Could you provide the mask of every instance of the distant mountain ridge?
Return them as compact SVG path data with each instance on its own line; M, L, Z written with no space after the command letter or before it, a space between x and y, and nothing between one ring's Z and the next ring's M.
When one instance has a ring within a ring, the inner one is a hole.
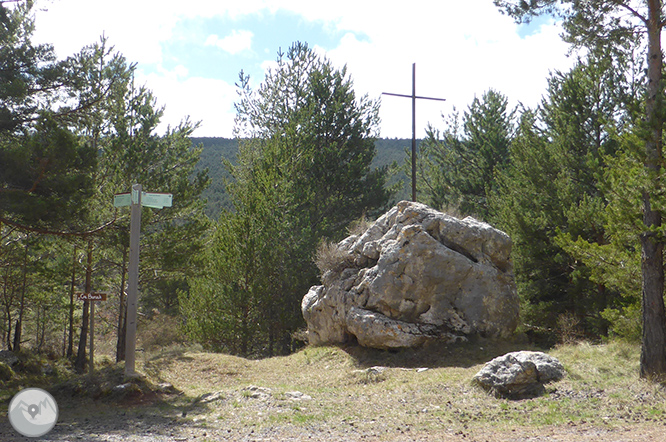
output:
M223 158L235 164L238 148L238 140L219 137L192 137L191 140L194 146L202 145L203 149L200 160L197 166L197 170L208 168L211 184L202 196L207 199L206 214L213 219L217 219L224 208L231 209L232 205L229 196L226 192L224 181L230 177L223 164ZM382 138L377 140L375 144L377 152L372 164L372 168L387 166L395 162L401 166L406 158L405 149L411 148L411 139L392 139ZM406 183L396 197L397 200L408 198L409 193L406 176L401 173L392 179L393 183L401 179Z

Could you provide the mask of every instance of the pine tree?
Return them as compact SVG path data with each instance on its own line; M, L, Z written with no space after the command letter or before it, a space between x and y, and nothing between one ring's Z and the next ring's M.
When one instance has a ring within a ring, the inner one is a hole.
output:
M236 211L222 214L209 259L212 277L196 279L197 291L181 301L191 330L196 337L218 335L217 347L240 353L271 353L290 351L291 333L303 324L299 301L317 280L317 271L312 259L318 243L323 239L340 240L348 223L365 212L372 213L385 208L390 194L385 188L386 169L370 169L375 152L374 141L378 120L378 104L366 97L357 98L345 69L338 70L326 59L318 55L305 44L296 43L284 54L279 54L276 69L270 70L256 92L249 87L249 78L240 72L240 97L237 107L236 131L239 138L239 151L237 165L228 165L233 181L228 188ZM229 306L226 314L211 323L202 307L215 305Z
M178 313L178 290L188 290L186 279L193 271L191 267L193 258L203 246L208 223L203 213L204 203L200 196L209 181L205 170L194 173L202 147L192 147L190 137L197 126L186 119L177 126L168 128L164 134L158 134L157 129L164 110L157 105L155 97L147 87L135 87L134 67L103 38L97 43L86 47L73 57L72 67L79 73L80 80L76 97L81 102L91 101L96 104L72 116L70 123L81 138L96 149L99 159L98 172L94 175L96 195L90 202L100 224L109 219L116 220L103 232L99 232L100 240L95 254L103 258L105 268L96 269L111 276L111 280L103 283L114 286L109 290L118 294L119 305L117 359L123 359L124 319L125 310L124 299L129 243L129 218L125 211L117 215L112 203L114 194L128 191L134 183L141 183L145 191L172 193L173 207L158 210L145 209L142 214L142 246L140 279L142 288L141 305L147 309L156 308L165 313L174 314Z
M492 218L488 205L488 197L496 186L495 175L506 166L509 156L509 148L514 131L513 112L509 112L507 98L500 93L490 89L480 98L475 98L461 118L455 113L449 117L448 127L441 134L431 126L428 130L428 135L420 147L419 176L424 193L425 202L433 207L440 208L444 207L488 221Z
M587 333L594 336L605 334L607 325L600 313L617 299L617 293L593 277L594 268L585 266L568 246L578 238L600 245L606 244L608 240L603 221L603 216L608 196L599 182L607 161L615 155L618 148L618 132L625 130L621 122L626 121L627 105L621 93L624 89L623 70L617 70L610 59L591 56L585 63L581 62L568 73L554 73L549 80L548 94L539 110L523 113L518 134L511 148L510 166L498 176L499 187L492 199L492 205L498 216L498 225L512 236L514 244L512 253L518 286L523 304L523 318L527 324L547 328L557 328L559 318L575 318Z
M642 255L641 271L642 275L642 290L643 332L640 371L641 377L666 377L666 310L664 306L664 237L659 233L662 225L662 213L655 205L655 199L661 192L659 179L663 163L662 140L664 122L663 99L664 87L662 79L664 67L661 39L661 31L665 24L662 0L595 0L583 2L572 0L511 0L493 0L496 5L518 20L527 20L541 13L555 13L564 19L565 39L577 46L592 49L607 48L620 54L636 48L644 52L647 68L645 77L644 116L644 166L648 179L641 190L644 228L640 235Z

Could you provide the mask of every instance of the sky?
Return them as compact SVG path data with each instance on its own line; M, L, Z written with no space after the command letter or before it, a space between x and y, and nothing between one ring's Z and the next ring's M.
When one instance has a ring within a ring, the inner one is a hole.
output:
M364 0L309 1L295 0L243 0L237 1L203 0L117 0L111 1L75 0L37 0L35 42L53 44L59 58L65 58L98 41L102 35L130 62L137 63L136 81L152 90L165 111L162 127L174 126L187 117L201 123L194 136L232 138L237 93L236 83L241 70L250 75L252 87L258 87L280 50L284 51L295 41L305 42L340 68L346 65L357 95L380 100L380 136L387 138L411 138L411 99L381 95L386 92L410 95L412 86L412 64L416 63L416 95L446 98L445 102L421 100L416 103L416 135L422 139L429 123L440 130L444 128L443 116L467 109L473 99L491 88L504 94L512 105L537 106L546 90L547 79L551 72L570 70L575 60L560 37L562 27L550 18L541 18L528 25L519 25L499 11L490 0L415 0L411 2Z

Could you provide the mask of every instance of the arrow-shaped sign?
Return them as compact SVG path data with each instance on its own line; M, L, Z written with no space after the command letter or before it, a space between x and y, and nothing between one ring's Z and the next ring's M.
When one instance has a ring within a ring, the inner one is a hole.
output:
M172 206L173 195L168 193L156 193L142 192L141 197L141 206L159 209ZM114 195L114 207L121 207L130 206L132 203L132 194L128 192L129 193L122 193ZM138 199L138 195L134 195L134 200Z
M142 206L160 209L164 207L171 207L173 195L166 193L153 193L143 192L141 198L141 204Z
M131 204L131 195L129 192L127 193L114 194L114 207L119 207L130 206Z

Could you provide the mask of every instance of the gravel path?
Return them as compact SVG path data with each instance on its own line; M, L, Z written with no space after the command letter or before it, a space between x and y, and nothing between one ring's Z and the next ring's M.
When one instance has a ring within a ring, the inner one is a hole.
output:
M14 432L5 417L0 426L0 441L15 442L29 442L37 440L47 442L185 442L230 441L254 442L265 441L359 441L414 441L517 442L651 442L666 441L666 425L639 424L613 428L604 428L589 424L549 427L534 429L517 428L506 431L492 432L440 430L426 433L399 429L389 431L378 422L376 431L361 431L352 426L331 428L325 425L309 426L278 425L258 430L247 428L236 429L233 422L196 415L193 417L173 409L166 409L153 407L124 409L116 406L102 406L92 403L72 408L62 407L58 423L50 433L39 439L21 437Z

